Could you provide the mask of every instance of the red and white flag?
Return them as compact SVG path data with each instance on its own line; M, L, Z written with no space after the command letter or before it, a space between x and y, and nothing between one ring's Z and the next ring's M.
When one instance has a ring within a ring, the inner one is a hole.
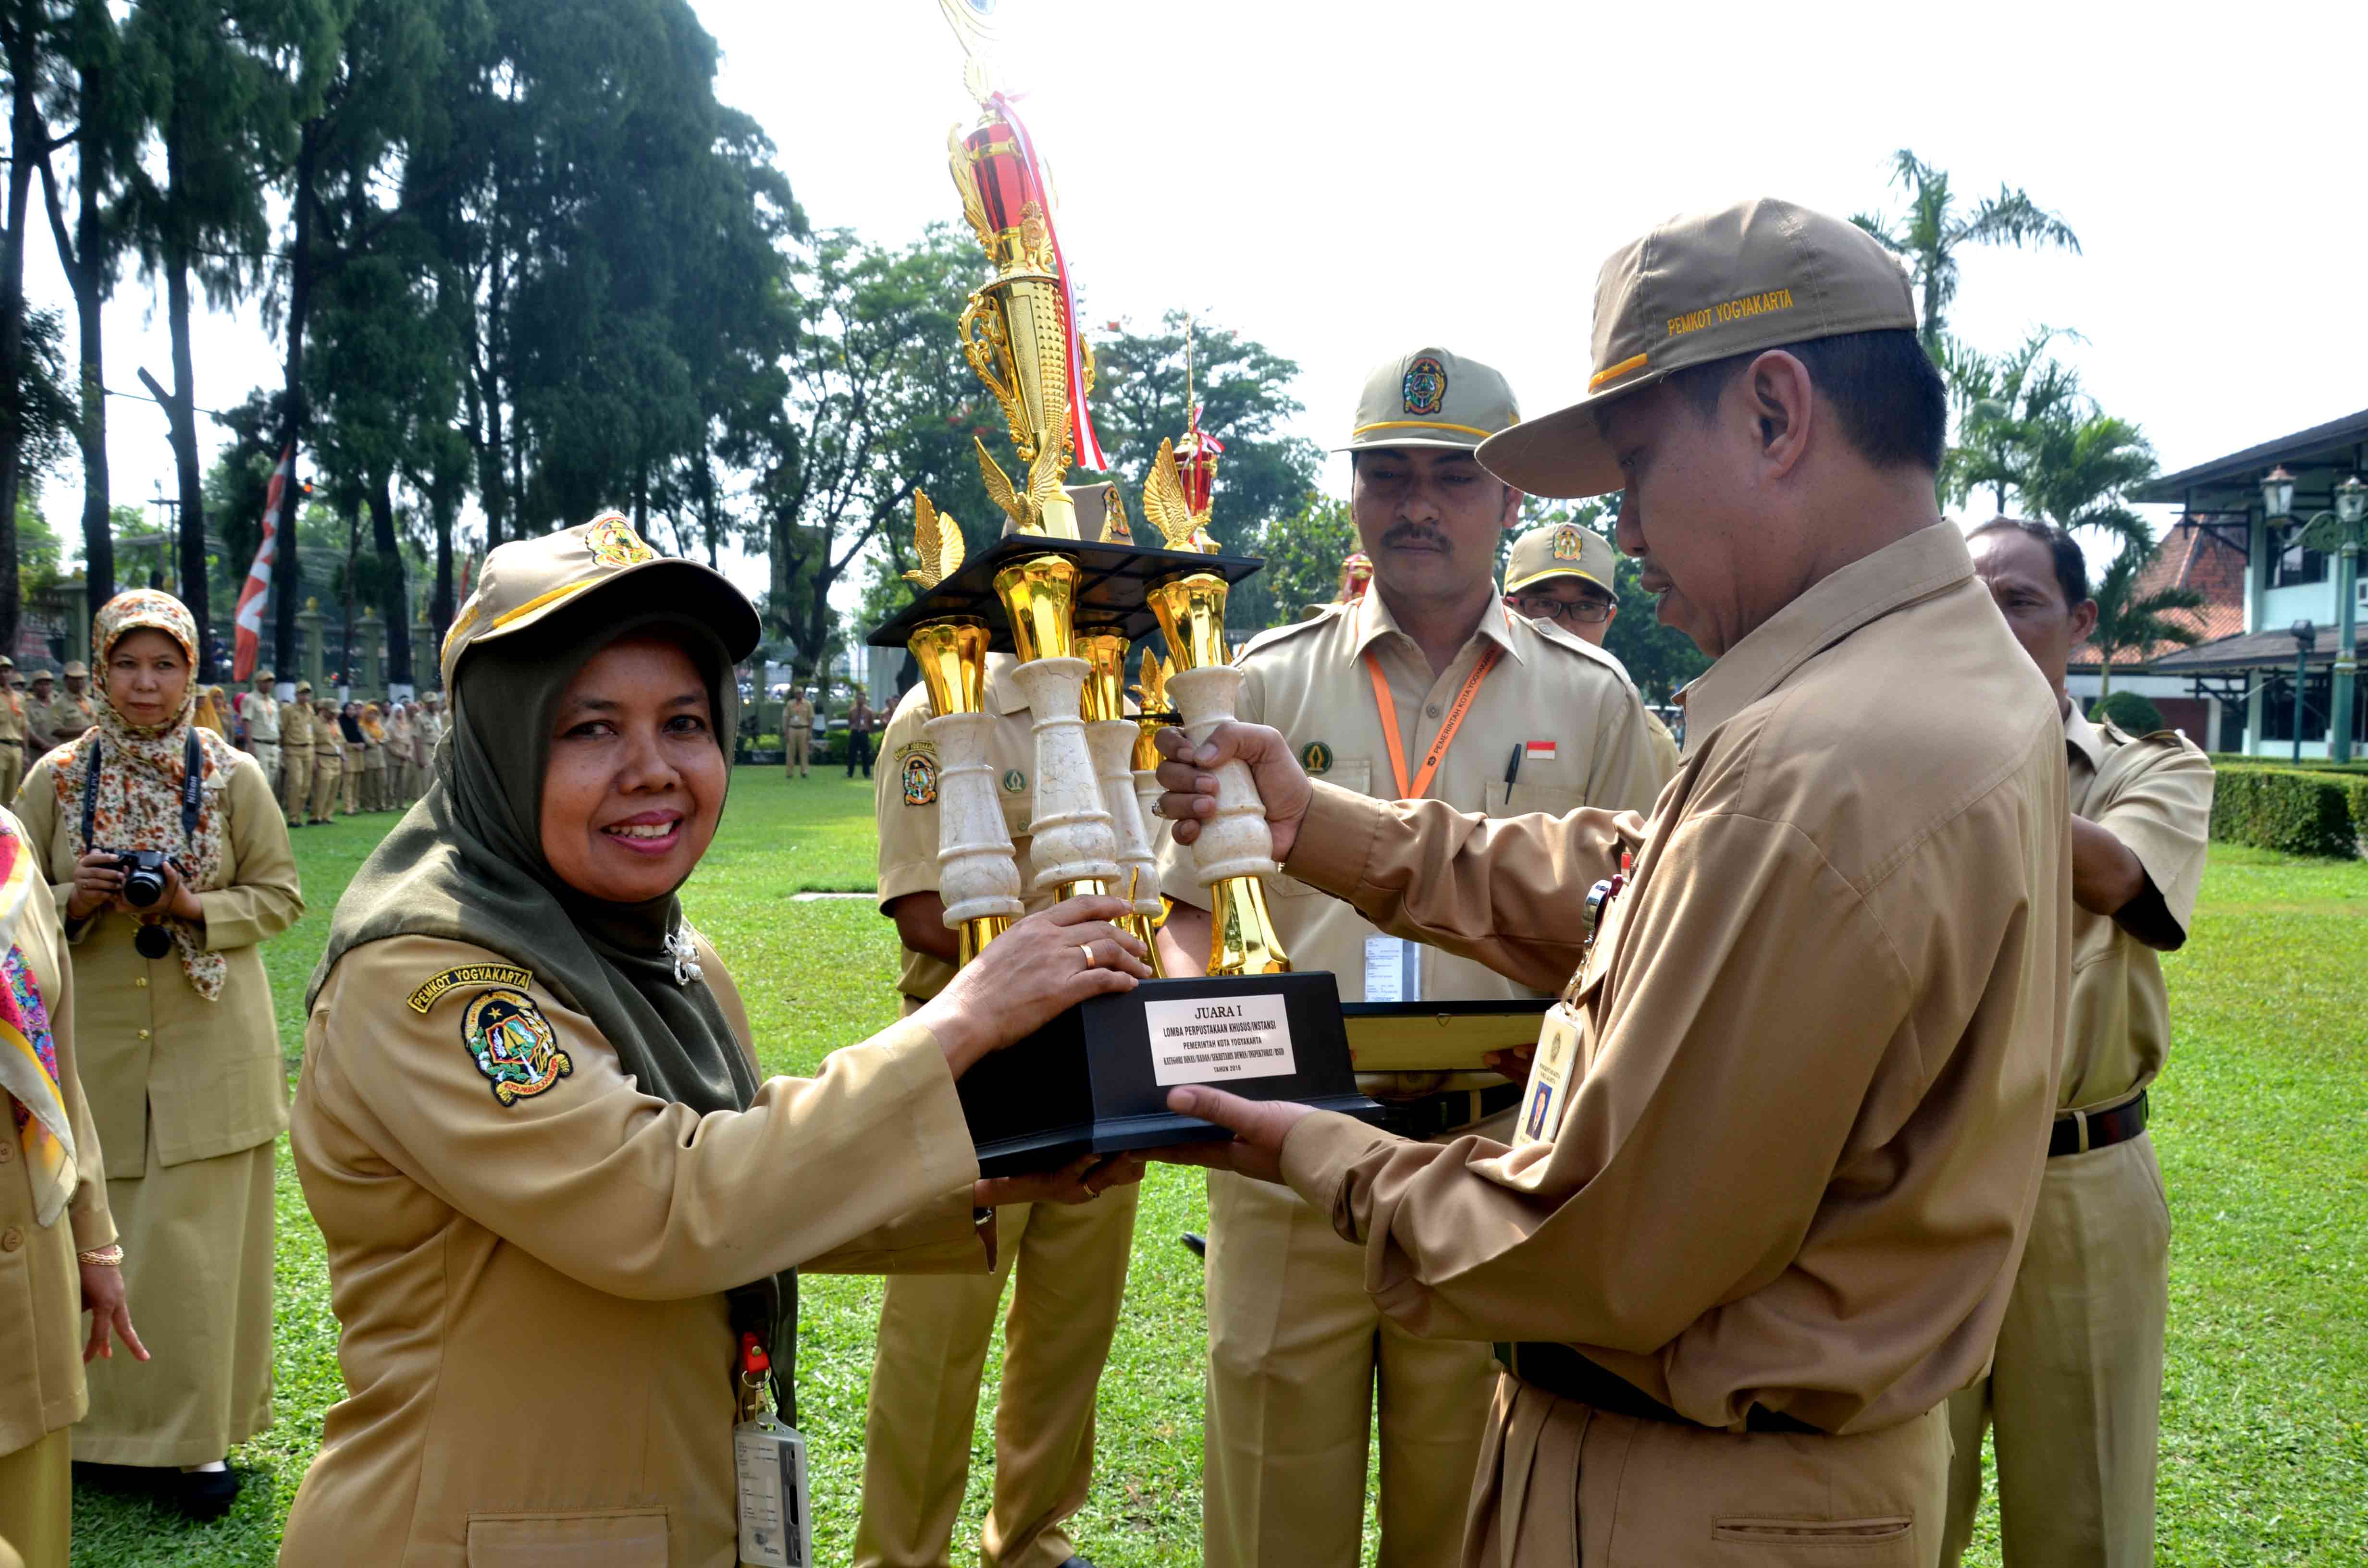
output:
M235 635L233 666L233 683L243 686L251 679L259 659L260 629L276 559L276 539L286 487L292 471L292 443L284 452L269 481L259 546L234 611Z
M1551 740L1530 740L1525 744L1525 756L1528 760L1542 762L1557 760L1557 742Z

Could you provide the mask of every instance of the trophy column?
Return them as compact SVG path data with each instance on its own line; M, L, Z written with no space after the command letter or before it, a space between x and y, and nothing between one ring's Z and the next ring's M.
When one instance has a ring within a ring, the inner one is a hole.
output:
M939 881L945 924L958 933L959 962L965 965L1021 913L1020 881L1013 846L1004 824L994 772L986 756L993 718L984 711L985 660L990 633L982 622L965 617L923 624L906 643L919 665L935 712L923 730L938 749L939 772Z
M1073 622L1077 569L1065 556L1048 554L1021 561L995 574L995 588L1008 613L1019 662L1011 674L1030 702L1035 744L1034 813L1030 822L1031 855L1039 885L1055 888L1057 897L1110 892L1120 875L1112 818L1103 801L1082 715L1083 687L1090 666L1076 655Z
M1121 924L1146 947L1155 976L1163 973L1153 940L1156 919L1161 912L1156 859L1136 795L1133 762L1140 731L1135 722L1125 714L1124 662L1128 640L1122 631L1097 631L1076 639L1089 669L1083 689L1083 714L1103 801L1112 819L1119 877L1115 891L1130 902L1133 912Z

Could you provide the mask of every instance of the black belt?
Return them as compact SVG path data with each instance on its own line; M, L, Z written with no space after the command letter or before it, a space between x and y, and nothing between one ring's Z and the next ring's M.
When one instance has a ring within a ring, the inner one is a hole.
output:
M1383 1100L1383 1128L1404 1138L1421 1141L1484 1119L1520 1104L1523 1086L1511 1083L1478 1090L1450 1091L1406 1100Z
M25 743L20 739L0 737L0 745L17 746L21 748Z
M2131 1140L2146 1130L2148 1118L2147 1093L2142 1090L2134 1099L2096 1113L2073 1112L2057 1116L2052 1127L2048 1155L2054 1157L2098 1150Z
M1654 1399L1632 1384L1565 1345L1532 1342L1511 1344L1498 1342L1493 1346L1497 1360L1515 1379L1545 1392L1611 1414L1709 1430ZM1754 1403L1746 1416L1746 1430L1756 1433L1786 1433L1825 1436L1822 1430L1789 1415Z

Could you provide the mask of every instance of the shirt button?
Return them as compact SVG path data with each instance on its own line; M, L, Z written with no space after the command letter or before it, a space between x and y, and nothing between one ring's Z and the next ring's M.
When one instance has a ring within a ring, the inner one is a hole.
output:
M22 1233L18 1229L12 1227L0 1233L0 1253L15 1253L20 1249L23 1240Z
M1433 718L1440 717L1441 710L1440 706L1435 702L1429 705L1426 710L1427 715Z
M134 983L135 988L146 988L149 980L143 975L134 977Z
M137 1031L137 1038L142 1040L148 1040L151 1037L151 1030L142 1028Z
M5 1165L12 1159L14 1143L5 1139L0 1139L0 1165Z

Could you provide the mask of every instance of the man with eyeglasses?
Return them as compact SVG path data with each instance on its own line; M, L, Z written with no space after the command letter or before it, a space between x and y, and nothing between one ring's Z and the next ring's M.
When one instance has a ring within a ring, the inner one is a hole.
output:
M1578 524L1565 522L1542 526L1522 535L1512 547L1507 565L1504 601L1508 608L1544 627L1554 627L1600 649L1617 613L1615 552L1605 537ZM1649 706L1643 710L1659 784L1675 776L1679 765L1679 744Z

